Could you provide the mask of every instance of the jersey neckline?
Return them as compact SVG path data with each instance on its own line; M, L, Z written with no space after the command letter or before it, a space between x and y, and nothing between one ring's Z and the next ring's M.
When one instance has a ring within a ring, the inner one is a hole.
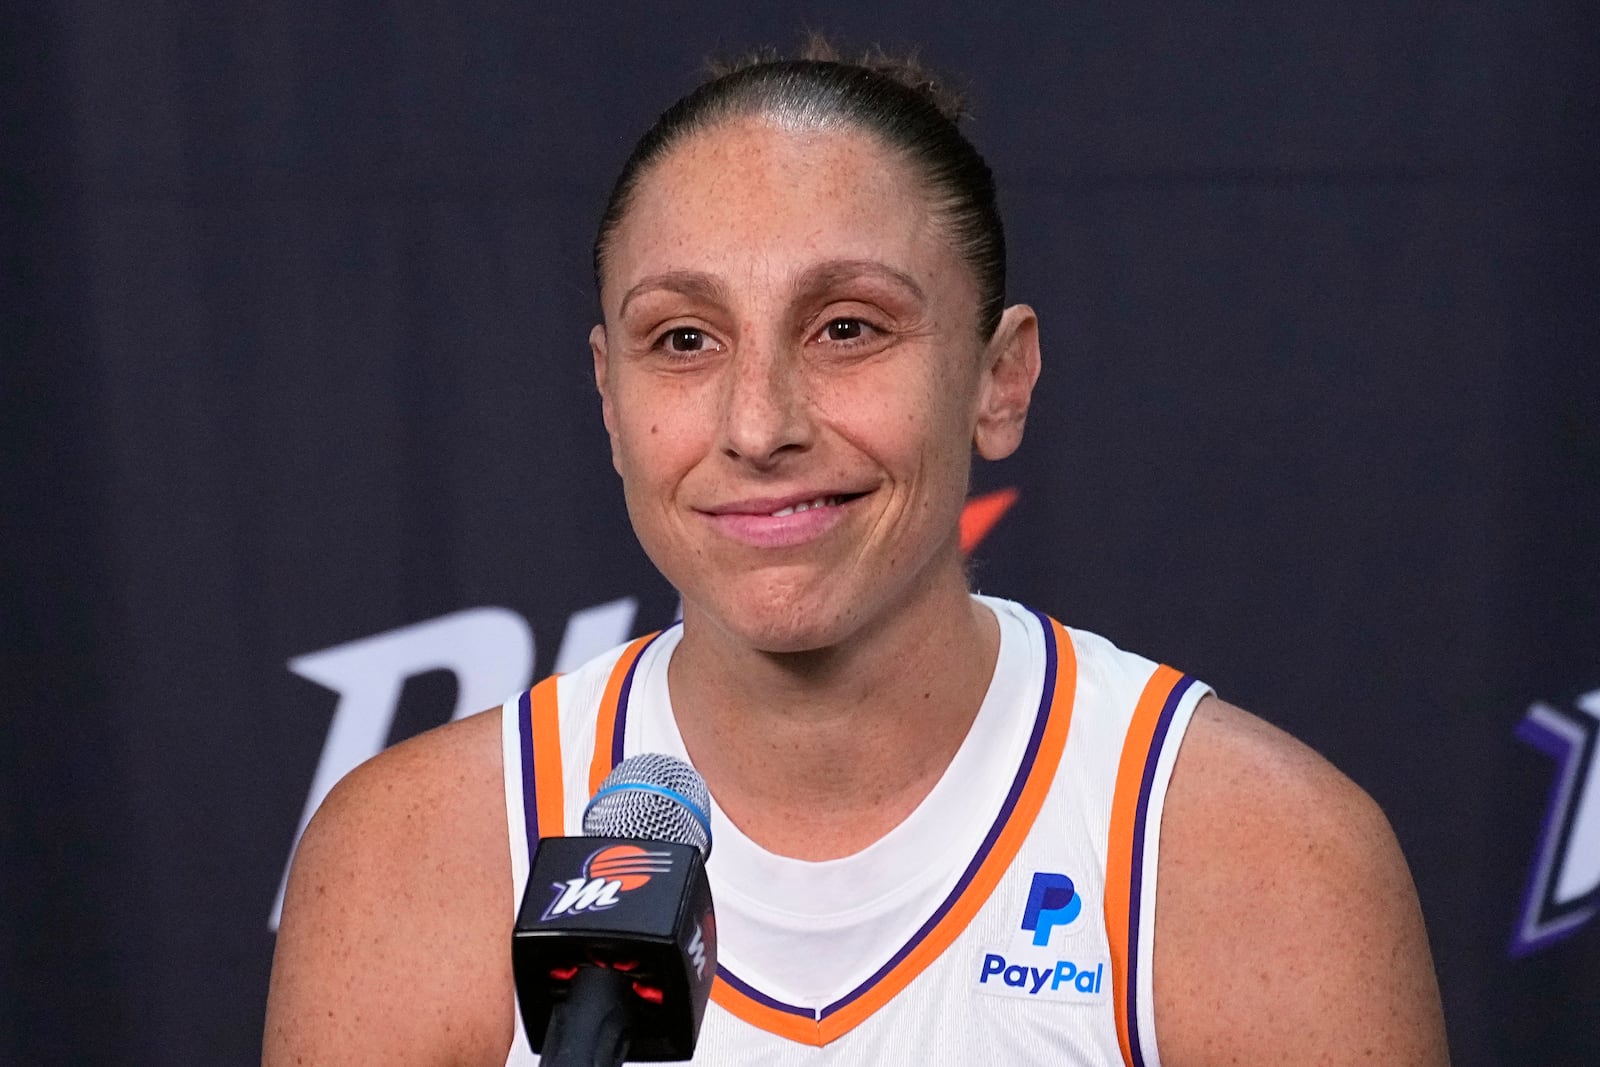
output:
M1034 706L1044 670L1043 636L1037 624L1018 607L986 601L1000 628L1001 638L991 680L967 734L933 788L907 817L875 842L851 855L823 861L807 861L773 853L745 835L712 798L715 849L709 862L720 901L737 896L740 906L776 923L805 923L810 930L833 928L884 916L909 896L937 893L929 906L937 904L962 871L960 855L974 852L983 840L993 813L1001 809L1012 777L1025 751L1032 724L1029 713L1016 714L1019 705ZM662 751L691 762L677 726L666 681L667 667L682 629L673 628L642 655L633 682L626 751ZM900 932L908 937L918 924L914 921Z
M999 809L977 849L939 905L897 952L854 988L820 1008L792 1004L768 994L721 962L711 996L721 1007L750 1024L797 1042L821 1046L848 1032L889 1001L948 947L982 906L1017 853L1037 815L1058 767L1071 719L1076 682L1076 661L1067 629L1043 614L1001 601L987 601L994 610L1000 604L1031 617L1042 636L1043 666L1039 695L1022 754ZM591 786L622 758L630 730L629 711L637 674L652 647L671 630L632 642L614 667L601 703L591 775Z

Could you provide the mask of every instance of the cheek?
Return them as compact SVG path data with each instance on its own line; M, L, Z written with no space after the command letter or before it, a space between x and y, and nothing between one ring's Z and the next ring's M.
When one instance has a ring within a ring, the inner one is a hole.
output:
M622 388L614 399L617 450L622 474L628 483L656 483L670 478L693 464L705 451L708 424L693 398L671 390Z
M969 383L955 375L891 373L887 372L867 377L820 398L819 409L825 409L828 417L864 448L894 466L949 464L953 457L964 465L971 448Z

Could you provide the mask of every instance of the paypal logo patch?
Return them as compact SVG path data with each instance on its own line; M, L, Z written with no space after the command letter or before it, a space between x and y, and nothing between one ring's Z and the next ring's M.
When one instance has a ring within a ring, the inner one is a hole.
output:
M1068 926L1078 918L1082 910L1082 901L1070 878L1063 874L1038 872L1033 875L1032 884L1022 920L1022 929L1033 932L1032 943L1037 946L1048 946L1053 928L1059 926Z
M1069 960L1057 960L1053 967L1040 967L1008 963L1004 956L990 952L985 957L979 979L980 984L986 984L995 976L1008 987L1024 991L1031 996L1038 995L1048 986L1051 992L1061 991L1064 985L1069 989L1086 994L1095 994L1101 991L1104 974L1104 963L1096 964L1092 969L1084 968Z
M1019 925L1009 927L1014 931L1003 951L986 950L974 957L976 990L994 995L1035 1000L1097 1002L1108 994L1105 984L1110 968L1102 938L1081 939L1075 933L1095 925L1083 920L1093 914L1073 880L1062 872L1033 872ZM1064 943L1053 947L1052 939Z

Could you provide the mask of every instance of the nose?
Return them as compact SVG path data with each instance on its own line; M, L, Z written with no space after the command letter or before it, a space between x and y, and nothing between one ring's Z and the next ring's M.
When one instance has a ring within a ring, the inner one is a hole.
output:
M803 452L812 445L814 429L804 371L796 355L780 345L744 346L728 363L721 418L721 448L726 456L763 468L774 466L789 454Z

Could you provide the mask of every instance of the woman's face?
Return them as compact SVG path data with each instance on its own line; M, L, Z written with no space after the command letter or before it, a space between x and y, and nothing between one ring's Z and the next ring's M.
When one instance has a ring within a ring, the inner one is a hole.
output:
M648 555L684 596L686 620L713 624L753 647L777 653L836 645L960 575L958 519L966 494L972 448L994 459L1015 448L1038 360L1032 313L1013 308L988 344L977 335L978 293L970 271L949 242L908 164L860 132L795 131L758 117L729 121L679 143L644 174L608 251L602 298L605 321L591 336L606 423L633 525Z

